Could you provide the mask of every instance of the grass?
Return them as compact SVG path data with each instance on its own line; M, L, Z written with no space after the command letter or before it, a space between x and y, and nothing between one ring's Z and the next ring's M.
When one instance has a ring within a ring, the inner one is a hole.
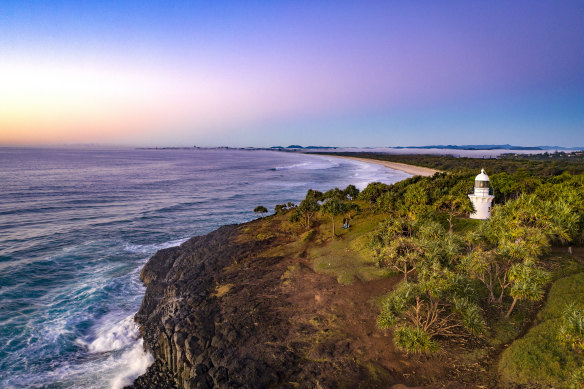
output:
M558 279L553 283L544 307L537 315L538 324L533 327L524 337L513 342L503 353L499 365L499 371L503 380L507 383L518 385L532 385L558 387L567 387L573 371L577 370L583 362L578 355L560 344L558 336L562 313L567 305L572 302L584 304L584 273L581 272L570 276Z
M523 323L526 318L525 311L517 308L511 317L507 319L501 316L500 320L493 321L490 325L490 330L486 337L486 341L492 346L498 346L510 343L520 335L523 328Z
M388 269L378 269L367 247L369 235L387 215L377 215L367 211L362 211L352 220L350 229L341 229L342 217L336 217L336 238L332 239L331 234L332 230L330 217L320 215L313 220L314 228L307 231L297 223L289 223L287 214L272 215L255 221L253 225L242 228L241 233L238 238L239 242L278 239L282 240L279 244L270 246L257 255L262 257L283 256L290 256L295 258L305 255L312 259L312 267L314 271L335 277L339 283L344 285L351 284L356 280L369 281L392 276L394 273ZM289 269L284 274L282 279L285 284L297 269Z
M514 342L502 355L499 368L503 380L511 384L565 387L570 376L570 372L578 368L579 364L574 353L567 351L565 347L561 346L558 340L558 328L562 322L558 319L550 319L532 328L525 337Z
M362 212L352 221L349 229L337 228L337 239L332 239L330 235L331 231L330 218L323 218L319 227L317 243L309 249L308 254L313 259L313 269L317 272L334 276L340 284L351 284L356 280L369 281L394 275L389 269L379 269L376 265L367 248L368 236L377 226L379 222L387 217L386 215L376 215L366 212ZM341 224L339 219L338 224Z
M542 321L559 318L562 314L566 306L571 303L584 303L584 273L580 271L578 274L559 279L552 285L545 305L538 315L538 320Z

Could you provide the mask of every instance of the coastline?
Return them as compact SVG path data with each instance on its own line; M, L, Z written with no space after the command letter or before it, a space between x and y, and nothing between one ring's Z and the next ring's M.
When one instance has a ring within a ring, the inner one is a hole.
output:
M318 154L320 155L324 155L332 157L347 159L362 162L375 164L383 166L392 169L401 171L410 174L414 176L432 176L436 173L440 173L441 171L429 168L401 163L364 158L345 156L334 155L326 154Z
M282 277L295 263L288 257L257 261L259 254L270 248L280 247L290 242L287 235L275 234L272 239L258 239L262 234L246 232L261 219L226 225L201 236L194 236L179 246L158 250L141 269L140 278L146 288L140 309L134 316L146 352L154 358L154 362L125 389L174 389L178 387L207 387L239 385L250 382L268 386L290 374L287 366L303 364L303 355L309 351L304 344L293 346L300 348L289 351L288 331L280 332L280 323L269 322L273 311L291 317L298 312L314 314L318 301L310 294L312 304L303 304L301 309L290 298L278 299L263 299L266 289L274 296L281 294ZM436 170L411 165L354 157L338 157L378 165L413 175L432 176ZM294 372L295 379L307 385L316 382L332 380L335 372L316 362L304 373ZM359 371L346 377L354 383L369 379L360 372L359 365L349 364L349 347L343 347L334 363L345 366L348 371ZM309 276L319 278L318 285L326 283L329 290L336 290L337 281L325 275L314 276L310 271ZM278 350L276 359L261 356L270 354L265 347L266 343ZM246 357L234 361L227 350L236 349ZM254 312L255 323L248 323L248 312ZM373 316L365 314L362 319L371 321ZM229 271L229 266L237 267L237 272ZM383 280L383 285L395 282ZM171 313L165 309L172 304ZM308 281L311 286L314 280L309 277ZM293 271L294 278L301 277ZM247 265L241 269L240 262ZM313 336L309 329L303 330ZM236 285L246 285L243 289ZM320 357L331 357L327 354Z

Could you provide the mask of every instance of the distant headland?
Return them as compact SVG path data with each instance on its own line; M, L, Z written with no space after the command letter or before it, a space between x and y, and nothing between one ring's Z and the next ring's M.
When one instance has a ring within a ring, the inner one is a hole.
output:
M316 146L314 145L304 146L296 144L285 146L257 147L237 147L225 146L207 147L191 146L193 147L179 146L141 147L136 149L157 150L188 150L192 149L203 150L264 150L287 151L317 152L330 150L364 152L373 151L380 152L384 151L389 153L398 151L402 153L405 151L413 152L421 150L442 150L446 152L455 151L527 151L538 152L561 151L573 151L584 150L584 146L578 147L569 147L548 145L536 146L521 146L505 144L454 145L437 145L415 146L387 146L365 147L324 146Z

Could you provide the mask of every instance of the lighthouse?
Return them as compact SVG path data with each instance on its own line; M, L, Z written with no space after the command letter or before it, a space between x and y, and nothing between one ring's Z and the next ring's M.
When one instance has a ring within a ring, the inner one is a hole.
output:
M490 215L491 204L494 198L494 196L491 191L489 178L483 169L481 169L481 173L475 177L474 193L468 195L476 211L470 215L470 218L475 219L488 219Z

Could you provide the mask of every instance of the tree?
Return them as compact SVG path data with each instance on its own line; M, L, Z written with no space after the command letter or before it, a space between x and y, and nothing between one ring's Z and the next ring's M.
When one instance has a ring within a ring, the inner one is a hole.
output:
M408 274L415 270L419 261L422 257L423 253L423 249L417 240L413 237L397 236L381 251L384 258L384 262L391 267L400 272L404 275L404 281L408 282Z
M544 287L549 282L550 278L549 273L537 268L533 265L528 263L514 265L510 271L509 278L511 285L510 295L513 297L513 301L505 317L509 317L513 310L518 300L540 301L544 297L545 291Z
M261 206L257 206L254 210L255 213L258 213L262 215L268 212L267 208L263 206L259 205Z
M353 185L348 185L343 191L346 198L347 198L350 200L354 200L358 197L359 193L359 189L357 188Z
M529 292L522 288L532 284L523 281L517 272L519 268L515 268L513 278L511 271L516 266L534 264L539 257L550 248L552 238L564 238L569 236L569 227L575 219L570 217L567 209L541 200L533 195L523 195L500 206L493 207L491 218L480 226L478 230L466 237L469 251L461 264L471 276L480 280L489 289L489 302L501 304L505 295L510 287L514 288L512 296L520 296L515 301L522 299L531 299L523 294ZM494 293L495 289L499 289L499 297L495 299ZM536 271L529 274L535 275Z
M320 210L320 205L316 199L312 197L306 197L300 204L298 207L298 211L302 216L301 220L302 220L304 225L307 230L311 227L311 220L314 215Z
M346 208L344 214L344 215L348 220L352 220L355 215L361 210L358 204L352 202L346 203L345 204Z
M400 272L404 275L404 281L407 282L409 274L415 270L418 261L422 258L423 250L419 242L414 236L414 227L411 220L404 218L383 221L378 228L372 235L370 241L370 246L373 250L374 256L379 267L382 265L390 267Z
M516 184L514 179L510 175L505 172L501 172L493 175L490 178L491 181L495 190L496 201L506 202L510 197L513 192L516 188Z
M428 206L429 200L428 191L425 187L425 181L420 181L411 185L406 189L402 200L401 211L411 219L416 220L424 218L432 209Z
M487 289L489 293L488 300L489 303L493 303L496 301L495 292L496 283L502 273L506 269L500 267L495 254L493 250L486 250L479 246L473 249L463 260L460 266L467 271L473 279L475 278L481 281Z
M380 182L374 182L367 185L365 189L359 193L358 198L367 202L372 205L373 205L382 194L388 192L390 186L387 185Z
M277 204L274 209L274 210L276 214L280 213L284 213L288 210L287 205L288 204Z
M302 215L298 209L294 209L296 210L289 216L289 221L293 223L294 223L298 222L302 220Z
M449 231L451 234L453 231L453 221L454 217L461 216L470 213L474 211L472 204L468 197L464 196L464 197L451 194L442 196L435 204L435 207L439 210L447 212L448 215Z
M323 199L335 199L339 201L343 201L347 199L347 197L346 193L338 188L337 188L332 189L327 191L322 195Z
M332 228L332 234L333 240L336 236L335 227L335 220L334 222L335 216L341 215L347 211L347 207L346 204L334 197L327 200L322 206L322 210L324 214L328 214L331 218Z
M460 257L462 252L461 239L454 234L449 234L439 222L432 220L425 220L420 222L415 223L414 236L417 243L421 249L421 255L416 260L415 264L418 282L424 282L430 285L434 285L429 289L439 290L444 287L441 283L447 280L450 276L450 270L459 263Z
M276 214L281 213L286 213L291 210L296 208L296 206L294 203L290 202L287 203L277 204L274 209Z
M303 201L298 206L294 206L294 211L290 217L290 222L300 222L304 225L307 230L311 227L311 220L314 215L319 211L321 207L319 202L323 200L323 193L315 190L309 189Z
M381 311L377 320L377 325L383 329L395 326L394 337L394 342L398 348L408 351L432 351L438 348L436 343L432 350L427 347L434 337L466 337L470 335L477 336L485 332L486 324L478 305L471 301L472 293L468 293L468 282L446 268L438 266L431 271L423 272L418 275L417 282L407 283L401 283L381 300ZM409 334L403 332L403 328L408 328L418 335L413 337Z

